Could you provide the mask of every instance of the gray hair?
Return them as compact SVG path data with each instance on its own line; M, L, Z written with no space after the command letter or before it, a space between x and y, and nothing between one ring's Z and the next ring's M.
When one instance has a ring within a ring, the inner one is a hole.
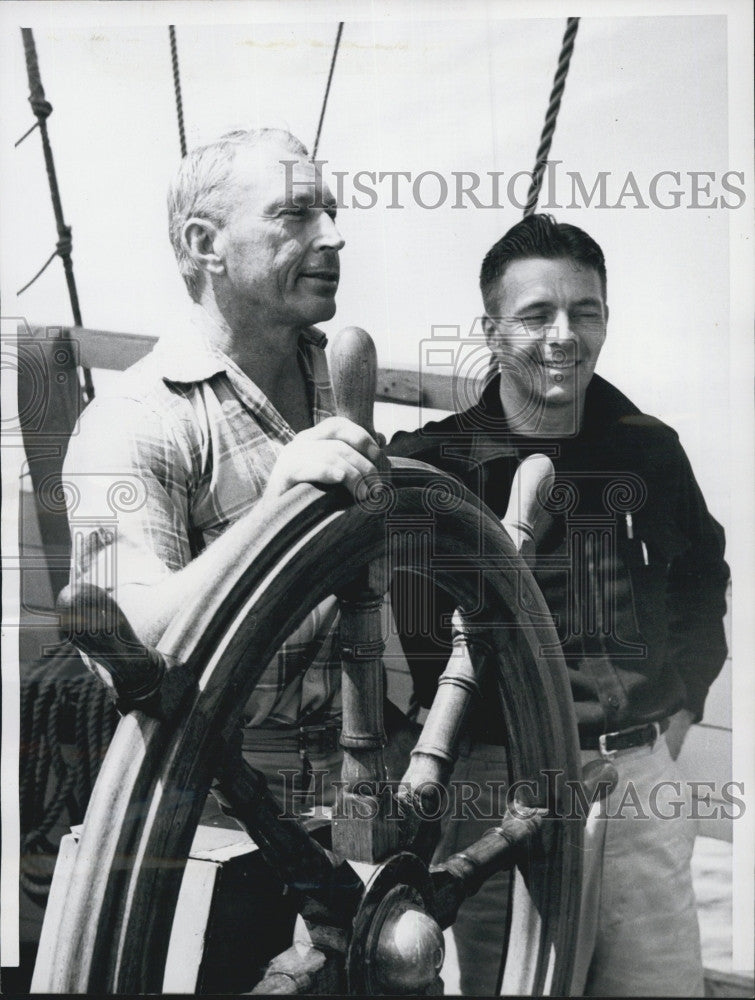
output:
M191 150L183 159L169 187L168 198L169 234L180 272L192 299L197 301L201 293L201 271L189 255L183 237L183 228L189 217L198 216L219 225L225 224L229 207L227 196L232 167L237 150L242 147L253 147L266 142L280 145L301 156L308 156L307 148L294 136L285 130L272 128L230 131L212 142Z

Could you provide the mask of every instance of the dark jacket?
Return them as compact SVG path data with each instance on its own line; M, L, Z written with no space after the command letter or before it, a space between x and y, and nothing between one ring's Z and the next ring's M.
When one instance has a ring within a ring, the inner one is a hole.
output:
M526 438L510 432L500 404L498 378L490 383L477 406L410 434L401 432L390 441L389 454L419 459L456 475L500 517L506 512L514 470L528 453L547 453L556 467L556 485L568 489L567 509L554 515L538 547L534 574L552 613L568 669L581 736L586 745L596 735L667 717L684 705L700 720L709 686L720 671L727 654L723 628L728 568L724 560L724 532L710 515L675 430L641 412L622 393L596 375L587 390L582 430L575 437L553 440ZM420 704L429 704L450 648L446 643L405 634L400 606L394 608ZM500 742L501 722L494 698L475 708L475 731L483 742ZM432 597L435 617L451 611L447 595L438 593Z

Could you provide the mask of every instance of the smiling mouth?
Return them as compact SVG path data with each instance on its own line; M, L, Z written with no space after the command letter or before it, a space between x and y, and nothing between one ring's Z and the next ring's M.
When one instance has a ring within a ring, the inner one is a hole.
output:
M324 271L314 271L310 272L304 272L300 274L300 277L316 280L329 283L338 283L340 276L338 272Z

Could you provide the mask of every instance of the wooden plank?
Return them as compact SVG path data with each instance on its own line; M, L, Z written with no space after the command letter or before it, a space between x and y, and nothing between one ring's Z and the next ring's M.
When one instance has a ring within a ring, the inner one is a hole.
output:
M100 368L118 370L124 370L145 356L155 345L157 339L147 336L124 334L109 334L103 331L87 330L85 335L82 329L71 330L71 336L79 339L82 363L90 368Z
M205 941L217 875L221 865L190 857L187 861L176 908L176 914L170 936L163 983L163 993L196 993L197 981L205 948Z
M458 408L458 399L455 390L455 379L452 374L432 373L410 369L386 368L379 368L377 382L376 401L426 407L452 412ZM465 379L465 401L470 392L469 379Z
M80 362L84 367L119 371L124 370L145 356L156 343L157 338L147 335L141 335L83 327L36 327L33 332L34 339L47 339L52 331L60 331L78 345ZM454 378L452 374L420 372L412 369L394 368L380 368L378 372L376 400L382 402L390 402L413 406L421 406L453 412L457 402L454 392Z
M42 542L34 494L23 489L19 494L19 552L21 572L20 581L20 609L40 608L51 609L55 606L48 566L48 554Z
M63 460L68 440L82 406L82 396L77 368L80 361L76 343L68 339L65 330L50 327L33 331L33 336L20 336L18 342L18 385L19 413L27 462L35 499L38 529L46 552L50 558L49 571L51 592L55 597L68 581L68 554L70 550L70 538L60 479ZM29 506L25 504L22 514L29 513Z
M47 902L31 985L31 993L43 992L53 966L54 949L58 926L67 903L69 879L77 851L77 839L72 833L64 836L61 840L54 873Z
M183 876L169 943L162 990L169 993L198 993L203 978L219 988L248 989L258 978L270 957L256 942L270 914L278 904L281 889L248 835L240 829L200 825L197 830ZM41 935L33 981L35 992L42 991L49 977L57 932L67 901L81 830L79 824L62 838ZM226 952L226 962L216 962L207 970L208 950L217 931L216 923L222 933L222 946ZM231 928L239 936L235 944L229 932ZM238 940L248 941L243 949L239 949ZM280 951L290 939L278 942Z
M705 968L704 972L705 992L706 997L752 998L755 994L755 981L752 977L745 974L729 973Z
M125 370L148 353L156 342L157 338L151 336L122 333L82 327L64 327L59 329L73 342L78 345L79 361L84 367L117 370ZM33 332L35 338L49 336L49 331L54 328L36 328Z

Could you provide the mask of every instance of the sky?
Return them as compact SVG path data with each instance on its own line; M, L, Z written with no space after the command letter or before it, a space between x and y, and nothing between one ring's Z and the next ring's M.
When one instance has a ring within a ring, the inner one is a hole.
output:
M589 231L604 248L608 268L609 336L597 369L644 409L677 428L712 512L726 528L742 627L752 601L752 13L743 0L598 3L438 2L393 3L265 2L116 3L1 3L0 281L3 317L26 317L31 324L58 325L73 321L59 260L24 294L15 294L49 256L57 240L37 131L14 150L13 144L32 124L19 25L33 25L43 84L54 110L49 123L65 217L73 232L73 261L85 326L154 335L184 323L188 300L167 237L165 190L180 157L167 25L176 24L187 138L190 147L232 128L264 125L288 128L310 146L315 135L338 19L346 20L319 150L329 169L344 172L345 207L338 214L345 242L337 315L323 326L330 336L345 325L361 325L373 335L382 367L428 368L428 340L480 355L471 333L482 310L476 281L484 252L520 217L526 177L507 190L512 174L532 169L567 14L582 16L552 150L554 215ZM351 206L358 171L409 172L396 209L384 183L373 208ZM480 202L492 200L490 172L502 173L500 207L455 207L455 173L480 175ZM573 204L570 173L578 173L588 192L605 173L605 206ZM427 208L407 188L425 172L419 193Z
M481 311L477 280L481 259L491 244L519 218L529 178L510 176L532 168L565 23L563 16L512 18L513 4L470 7L463 19L436 16L451 7L419 3L384 21L360 20L361 4L345 25L318 155L330 169L345 172L339 225L345 239L336 318L323 326L330 335L345 325L361 325L375 337L381 366L414 368L427 364L427 341L433 334L467 340ZM723 174L748 169L728 156L727 17L711 16L582 17L553 146L555 215L588 230L605 249L609 275L610 334L598 369L641 406L677 428L717 517L730 520L728 490L717 471L730 462L727 406L732 337L729 306L729 222L738 209L721 208L720 197L735 205L744 199L721 188ZM40 16L34 30L43 84L54 111L49 123L66 221L73 227L74 267L85 326L156 335L182 322L187 300L167 239L165 191L180 154L166 23L109 23L91 6L83 17ZM201 24L176 21L185 119L189 147L237 126L271 125L289 128L311 148L328 71L338 17L308 20L299 14L311 8L280 5L292 23L217 23L206 4L179 7ZM3 207L3 229L14 234L2 268L5 306L51 253L56 237L38 135L34 132L7 160L12 196ZM72 321L62 269L58 260L16 303L14 313L42 325ZM16 139L32 124L21 40L5 35L5 136ZM409 172L391 209L390 181L364 183L377 190L377 205L361 210L350 202L369 203L353 186L358 171ZM494 202L490 172L503 173L496 207L476 207L469 197L456 197L456 175L464 170L480 176L479 202ZM602 209L573 196L570 172L579 174L588 193L604 171L607 194ZM649 186L661 171L679 172L657 181L656 201L673 205L673 190L681 191L679 209L656 207ZM692 172L711 174L696 202L717 207L696 209ZM229 8L250 17L259 8L238 3ZM630 172L638 186L619 199Z

